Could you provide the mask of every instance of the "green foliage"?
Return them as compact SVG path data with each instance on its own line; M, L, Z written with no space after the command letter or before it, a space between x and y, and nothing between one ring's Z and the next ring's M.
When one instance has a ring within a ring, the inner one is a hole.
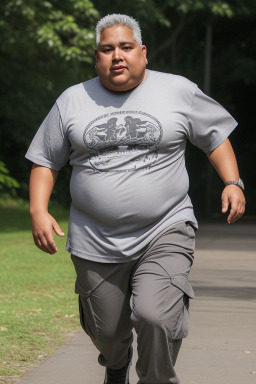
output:
M94 25L98 15L91 2L87 0L76 1L72 0L46 2L37 2L33 0L9 0L0 4L0 11L3 16L0 22L0 31L2 38L2 43L0 48L1 58L1 71L5 76L2 80L6 97L11 98L4 101L7 107L5 115L8 119L14 113L19 115L19 120L27 121L29 113L36 109L41 116L42 108L38 109L40 102L36 106L32 95L37 95L39 100L46 95L56 94L55 87L59 88L67 82L66 78L73 80L75 76L69 71L74 69L75 64L80 69L78 62L83 63L85 73L91 74L91 67L87 67L86 63L91 65L93 61L94 37ZM9 87L14 87L16 92L11 92ZM65 81L60 77L65 76Z
M37 2L33 0L11 0L4 2L1 6L5 18L1 22L1 31L5 36L3 49L7 52L16 46L21 46L28 49L32 53L39 48L45 50L45 52L62 57L66 60L71 60L71 51L74 51L73 58L82 61L87 60L94 45L94 35L92 26L98 15L92 4L89 0L82 0L78 2L71 0L63 2L63 4L59 1L47 1ZM83 48L83 52L79 50L79 46ZM88 28L82 26L87 24Z
M186 13L202 11L208 11L214 15L224 16L231 17L233 16L233 12L232 7L227 1L212 1L204 0L200 1L188 0L178 1L180 0L167 0L166 2L166 6L174 8L175 10L179 12Z
M11 173L20 182L23 192L27 183L28 169L27 163L23 159L27 147L39 125L60 93L69 86L92 77L94 73L93 61L94 41L94 27L98 14L91 1L87 0L44 1L26 0L5 0L0 3L0 32L1 36L0 57L1 86L0 97L0 121L1 125L0 138L0 150L1 156Z
M0 163L0 191L7 188L8 189L12 192L16 189L14 188L19 188L20 186L18 182L14 178L10 176L9 172L5 165L1 160Z

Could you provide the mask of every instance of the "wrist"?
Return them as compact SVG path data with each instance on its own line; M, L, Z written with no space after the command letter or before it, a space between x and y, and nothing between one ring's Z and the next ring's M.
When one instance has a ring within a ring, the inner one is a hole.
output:
M224 183L225 188L226 187L230 185L234 185L238 187L239 187L243 192L245 188L244 185L243 181L239 178L238 180L231 180Z
M30 216L32 217L43 214L48 214L48 209L36 208L30 207Z

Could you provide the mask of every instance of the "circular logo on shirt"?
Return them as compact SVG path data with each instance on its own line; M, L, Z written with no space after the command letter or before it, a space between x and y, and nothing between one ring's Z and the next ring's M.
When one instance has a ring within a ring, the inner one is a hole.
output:
M86 126L83 137L84 142L90 153L90 162L93 168L99 172L121 172L134 171L151 167L157 159L158 155L158 146L162 137L162 128L160 122L150 114L139 111L120 111L99 116Z

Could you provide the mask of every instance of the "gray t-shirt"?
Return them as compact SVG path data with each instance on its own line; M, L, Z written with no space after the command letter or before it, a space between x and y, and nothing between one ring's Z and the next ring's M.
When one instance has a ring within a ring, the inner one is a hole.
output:
M185 165L185 149L187 139L205 152L213 150L225 140L237 124L228 112L215 101L203 94L194 83L180 76L156 72L147 70L147 76L143 83L131 91L121 93L109 91L102 86L98 77L67 89L58 99L37 132L25 156L34 163L59 171L69 161L73 168L70 185L72 201L68 236L66 248L69 252L83 258L99 262L124 262L137 258L148 243L160 232L180 221L188 221L197 226L188 192L189 180Z

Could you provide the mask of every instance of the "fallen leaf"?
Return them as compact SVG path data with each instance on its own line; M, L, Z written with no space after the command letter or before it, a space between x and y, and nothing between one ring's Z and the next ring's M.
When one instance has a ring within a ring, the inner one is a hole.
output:
M0 331L4 332L8 331L8 329L4 327L0 327Z
M72 314L70 315L66 314L65 317L66 318L72 318L76 316L76 314Z

